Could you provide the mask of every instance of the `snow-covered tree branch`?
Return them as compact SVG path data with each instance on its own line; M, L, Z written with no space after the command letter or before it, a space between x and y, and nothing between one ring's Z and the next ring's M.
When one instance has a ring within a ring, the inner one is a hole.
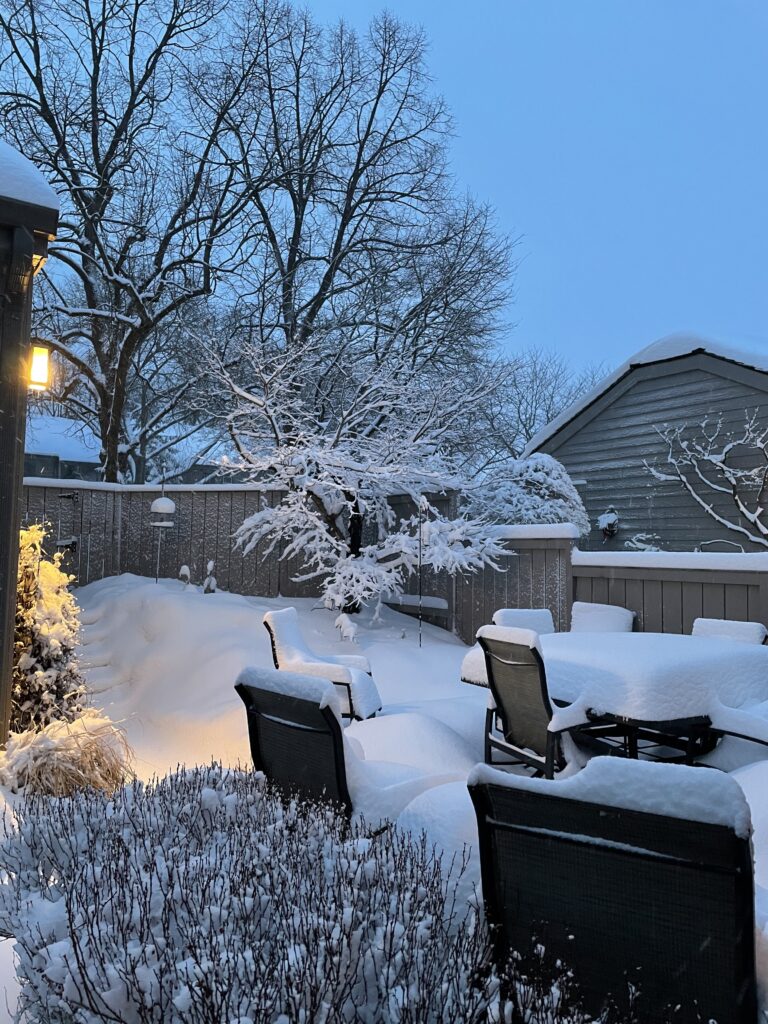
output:
M762 547L768 547L768 523L765 518L768 480L768 429L754 412L746 415L744 429L739 432L724 431L722 420L704 420L693 433L685 426L665 426L655 428L667 447L666 461L661 465L645 463L647 469L658 481L677 482L703 511L723 527Z

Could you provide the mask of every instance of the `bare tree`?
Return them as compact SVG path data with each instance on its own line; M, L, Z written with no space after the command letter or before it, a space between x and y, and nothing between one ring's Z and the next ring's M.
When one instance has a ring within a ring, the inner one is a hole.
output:
M534 435L573 402L595 386L605 373L603 365L591 365L576 372L566 359L557 353L537 348L528 348L508 356L489 360L490 364L480 360L466 370L469 379L490 378L495 384L487 390L484 400L478 404L474 416L465 423L463 434L456 439L456 454L465 470L476 478L518 459Z
M217 275L245 260L239 223L247 197L236 186L239 175L224 143L246 82L251 83L250 112L255 112L254 68L263 58L262 22L238 23L237 32L248 44L227 52L226 24L214 0L0 0L0 107L7 136L45 170L63 200L59 237L51 253L37 326L69 366L59 397L96 429L101 439L104 477L115 481L125 468L134 443L126 419L130 386L141 383L142 368L158 356L163 331L170 326L183 334L185 308L212 291ZM168 403L171 415L185 397L183 388Z
M243 188L255 167L270 165L274 183L255 194L248 214L256 249L250 266L252 286L238 303L236 335L225 338L212 372L220 395L228 395L225 421L242 469L288 488L282 510L256 517L242 535L246 544L282 533L308 561L307 571L334 581L325 588L333 602L357 601L385 587L397 590L412 567L415 535L411 524L400 533L401 551L385 548L385 532L398 529L386 507L386 496L403 490L415 498L453 482L452 467L446 458L461 424L497 385L491 354L510 269L510 244L493 232L491 211L457 194L445 166L450 123L442 101L431 93L425 69L423 36L385 15L375 21L362 40L342 26L322 31L307 14L284 9L282 30L276 32L266 5L257 8L266 42L261 84L269 113L262 132L243 139ZM464 565L479 564L491 545L455 526L455 566L466 543ZM446 563L435 527L433 548L422 553ZM371 521L375 541L364 541L365 520Z
M768 523L765 518L768 496L768 427L761 423L756 412L746 414L744 429L740 433L724 432L722 420L704 420L693 434L684 426L667 426L655 428L667 447L665 468L645 462L646 468L656 480L677 482L701 509L721 526L757 545L768 548Z

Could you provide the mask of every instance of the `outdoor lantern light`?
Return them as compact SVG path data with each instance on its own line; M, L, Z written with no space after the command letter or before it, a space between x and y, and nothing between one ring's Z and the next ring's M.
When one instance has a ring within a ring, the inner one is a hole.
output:
M50 385L50 352L49 347L35 340L31 347L31 354L28 386L31 390L38 391L46 390Z

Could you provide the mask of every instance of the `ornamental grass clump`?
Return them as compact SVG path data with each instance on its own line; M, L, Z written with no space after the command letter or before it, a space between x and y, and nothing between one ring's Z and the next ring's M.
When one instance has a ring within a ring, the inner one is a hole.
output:
M460 1021L582 1024L587 1018L562 1000L557 985L536 989L537 1006L517 1001L515 991L520 975L514 960L501 983L493 966L488 934L477 905L457 906L453 894L464 864L444 864L425 840L392 828L372 834L363 822L349 822L330 807L286 800L257 773L224 770L216 765L179 772L147 784L135 781L114 794L80 793L62 800L29 795L18 802L0 853L8 884L0 887L0 924L15 935L21 985L20 1013L33 1022L196 1024L450 1024Z

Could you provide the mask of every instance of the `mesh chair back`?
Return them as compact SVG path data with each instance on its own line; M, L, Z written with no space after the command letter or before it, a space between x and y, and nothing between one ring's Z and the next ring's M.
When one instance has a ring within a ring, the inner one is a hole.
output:
M302 698L239 682L235 688L246 706L251 753L254 767L287 792L296 793L306 798L327 800L342 805L349 814L353 811L347 784L341 725L330 707L320 707L316 701Z
M547 635L555 632L554 620L549 609L516 609L502 608L495 611L492 618L493 624L503 627L513 627L529 629L541 635Z
M528 951L534 934L552 956L559 957L575 972L589 1012L596 1014L609 992L620 1000L628 979L641 986L636 1019L653 1024L715 1020L720 1024L754 1024L756 1017L752 864L750 842L726 826L707 824L483 783L469 787L478 819L483 890L490 922L497 926L498 956L510 949ZM670 1019L664 1008L680 1003L680 1012Z
M485 655L488 683L494 699L504 738L510 745L523 750L530 750L543 757L546 753L548 726L553 714L547 690L544 664L537 650L523 645L480 636L479 641Z

